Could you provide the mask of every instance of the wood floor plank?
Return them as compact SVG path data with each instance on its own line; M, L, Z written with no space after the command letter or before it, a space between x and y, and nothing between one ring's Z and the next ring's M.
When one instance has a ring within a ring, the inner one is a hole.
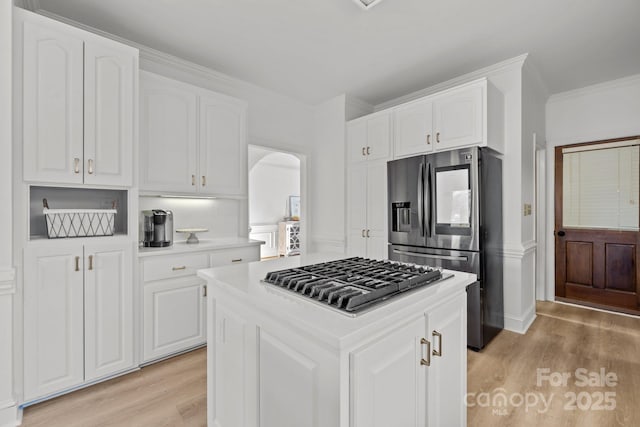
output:
M640 318L602 312L561 304L542 302L537 304L537 319L525 335L503 331L480 353L468 351L468 391L476 398L469 400L476 405L468 408L468 426L511 427L640 426ZM124 426L147 427L206 427L206 349L201 349L144 368L134 373L27 408L24 414L24 427L107 427ZM602 368L617 375L619 381L615 387L579 387L575 385L575 370L582 367L591 372L598 372ZM582 394L584 400L605 392L615 393L615 410L595 410L590 407L569 409L566 393ZM568 372L572 375L565 386L555 386L546 381L539 386L537 382L537 368L559 373ZM515 405L518 395L525 399L539 398L537 405ZM495 398L501 394L516 401L501 405ZM489 406L479 398L482 393L489 397ZM542 397L549 403L548 407L543 406Z

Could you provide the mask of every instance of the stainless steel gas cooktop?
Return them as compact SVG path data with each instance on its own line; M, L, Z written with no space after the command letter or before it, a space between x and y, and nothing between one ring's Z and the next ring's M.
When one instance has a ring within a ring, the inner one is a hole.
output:
M443 274L441 270L434 267L389 261L380 261L355 257L351 258L278 271L269 272L263 280L267 285L284 290L311 301L353 316L372 306L409 291L429 285L453 276Z

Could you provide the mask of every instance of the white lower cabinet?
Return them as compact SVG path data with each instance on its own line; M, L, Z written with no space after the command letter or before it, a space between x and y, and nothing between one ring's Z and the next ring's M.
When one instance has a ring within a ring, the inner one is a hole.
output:
M427 311L424 316L417 318L382 338L351 354L351 386L353 426L369 427L384 426L466 426L466 407L462 404L466 390L466 299L461 295Z
M424 317L420 317L401 328L362 349L351 354L351 393L353 397L352 414L354 426L380 427L395 426L425 426L426 370L419 363L422 357L420 340L425 334Z
M207 287L206 282L196 276L197 269L256 261L260 259L260 246L250 246L198 252L180 253L168 255L141 257L142 309L142 333L143 337L142 362L149 363L206 344L206 303Z
M55 246L47 244L25 249L24 266L24 370L25 400L29 401L68 389L133 367L132 243L108 243L82 244L63 242Z
M266 427L296 427L337 426L339 418L339 396L336 392L339 382L339 367L337 358L323 348L305 339L292 341L291 336L271 327L258 324L253 320L245 317L238 311L217 306L215 310L216 337L215 346L215 371L211 373L210 384L215 384L214 405L208 418L214 425L222 427L257 426Z
M143 319L144 329L143 358L145 362L206 343L206 336L204 322L204 292L205 282L195 277L171 280L149 283L144 286L144 297Z
M466 293L459 292L440 301L435 296L423 312L417 312L394 328L377 337L369 336L347 349L331 349L317 341L312 334L302 334L225 295L215 288L208 308L215 313L215 328L209 332L210 339L215 338L215 349L209 352L209 424L224 427L252 426L271 427L334 426L347 427L461 427L466 425L466 408L464 404L466 389Z

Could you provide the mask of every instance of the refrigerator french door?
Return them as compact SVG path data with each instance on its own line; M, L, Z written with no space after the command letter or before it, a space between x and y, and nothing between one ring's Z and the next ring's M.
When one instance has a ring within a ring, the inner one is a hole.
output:
M503 326L502 265L501 253L502 237L502 187L501 160L489 151L473 147L397 160L388 163L389 259L441 267L447 269L475 273L478 277L478 282L468 288L468 346L474 349L481 349Z

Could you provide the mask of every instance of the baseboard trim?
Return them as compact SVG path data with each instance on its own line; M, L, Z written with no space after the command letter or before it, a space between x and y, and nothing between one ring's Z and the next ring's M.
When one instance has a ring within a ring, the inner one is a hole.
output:
M535 305L534 305L520 318L518 318L506 315L504 317L504 323L505 321L504 329L521 334L525 334L529 328L536 318Z
M10 402L11 406L2 407L0 410L0 427L14 427L20 425L21 423L20 411L14 402Z

